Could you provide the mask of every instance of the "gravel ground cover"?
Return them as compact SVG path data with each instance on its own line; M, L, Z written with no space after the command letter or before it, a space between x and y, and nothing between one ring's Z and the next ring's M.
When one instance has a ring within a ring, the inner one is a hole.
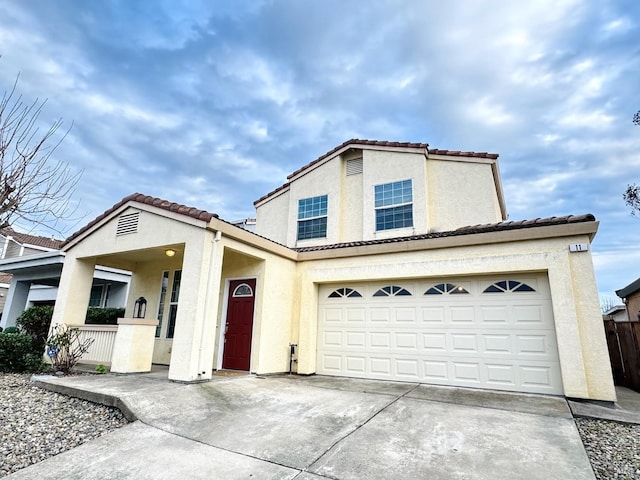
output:
M122 426L128 422L118 410L43 390L31 384L28 375L6 374L0 373L0 478L20 469L72 448Z
M0 478L20 469L72 448L126 424L126 420L118 410L40 389L30 383L28 375L0 374ZM640 480L640 425L631 425L603 420L579 418L576 423L595 473L598 480Z
M640 425L633 425L597 419L577 418L576 423L586 451L598 480L640 480Z

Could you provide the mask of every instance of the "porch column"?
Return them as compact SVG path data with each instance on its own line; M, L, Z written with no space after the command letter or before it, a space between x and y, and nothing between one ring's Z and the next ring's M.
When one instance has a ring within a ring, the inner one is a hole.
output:
M3 328L16 325L16 321L20 314L25 310L30 289L31 283L30 281L18 281L14 276L11 282L1 320L0 321L0 326Z
M89 301L95 266L95 261L80 259L67 255L62 271L52 321L52 326L63 323L70 325L80 325L84 324Z
M211 379L215 340L215 331L219 301L220 281L222 270L222 248L219 234L215 236L209 231L200 243L192 243L185 245L181 284L169 373L169 380L188 382Z

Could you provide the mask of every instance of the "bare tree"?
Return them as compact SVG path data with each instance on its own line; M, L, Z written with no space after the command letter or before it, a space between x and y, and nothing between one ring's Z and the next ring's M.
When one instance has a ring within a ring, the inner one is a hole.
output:
M633 184L629 184L623 194L623 198L626 204L626 205L630 207L632 211L632 215L640 214L640 186ZM640 110L634 114L633 121L634 124L640 126Z
M5 228L17 222L42 225L59 232L58 221L70 219L74 211L69 201L83 172L74 173L66 163L52 160L52 154L64 139L70 130L65 131L59 140L55 141L54 137L63 124L62 118L57 120L44 133L39 130L38 120L46 101L37 100L26 104L16 90L18 78L10 91L5 91L0 102L0 228Z

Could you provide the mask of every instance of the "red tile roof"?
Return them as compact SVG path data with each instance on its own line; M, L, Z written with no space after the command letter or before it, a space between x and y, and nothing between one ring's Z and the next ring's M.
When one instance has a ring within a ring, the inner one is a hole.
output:
M38 236L17 232L10 228L6 228L1 230L0 229L0 234L4 236L10 236L17 242L21 244L26 244L55 250L59 249L63 241L49 237Z
M409 241L457 236L502 231L522 229L537 227L558 225L596 221L592 214L585 214L583 215L573 215L558 217L539 218L530 220L516 221L511 221L462 227L455 230L443 232L438 232L416 235L376 240L351 242L328 245L324 245L308 247L294 248L299 252L305 252L336 249L381 244L405 242Z
M200 220L208 222L213 218L218 218L217 214L161 199L156 197L149 196L139 193L134 193L124 198L109 209L104 212L65 240L60 247L62 247L81 235L124 205L129 202L135 202L152 206Z
M286 177L288 181L297 175L323 160L331 157L339 151L351 145L358 146L356 145L387 147L402 148L424 149L433 154L463 157L470 157L496 159L498 158L498 154L489 153L485 152L459 151L435 149L429 149L427 143L399 142L382 141L362 139L350 139L295 171ZM255 205L285 188L291 184L288 182L261 197L253 203Z

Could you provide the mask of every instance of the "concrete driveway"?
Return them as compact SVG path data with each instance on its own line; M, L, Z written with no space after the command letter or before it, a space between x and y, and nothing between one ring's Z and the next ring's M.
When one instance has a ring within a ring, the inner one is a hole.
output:
M117 376L116 375L40 379L41 387L119 407L135 421L119 430L19 472L9 478L70 479L155 479L159 478L256 479L459 479L545 479L554 478L595 479L565 399L412 384L322 377L272 376L219 377L208 383L186 385L173 383L153 375Z

